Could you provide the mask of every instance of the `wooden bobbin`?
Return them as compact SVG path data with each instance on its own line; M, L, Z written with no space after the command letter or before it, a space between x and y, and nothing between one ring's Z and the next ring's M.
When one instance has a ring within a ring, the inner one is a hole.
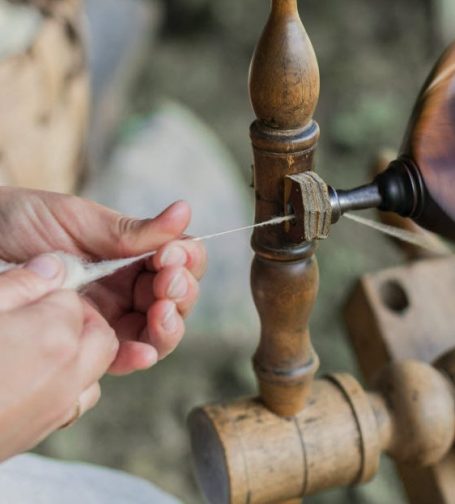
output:
M256 200L256 222L263 222L284 213L284 180L286 176L313 169L313 157L319 136L319 127L312 119L319 95L319 71L314 51L299 17L296 0L273 0L271 14L252 61L250 77L250 97L257 119L250 128L254 152L254 173ZM289 417L302 410L312 379L318 367L318 359L311 345L308 322L318 289L318 272L313 243L295 243L283 225L259 229L253 235L252 244L256 254L252 267L251 279L253 295L261 321L261 340L254 358L254 368L258 378L261 397L269 409L279 415Z
M413 361L407 361L389 366L382 374L373 393L366 393L354 378L344 374L331 376L314 382L304 410L292 418L283 418L272 413L257 399L246 399L233 404L208 406L194 411L189 419L194 455L199 482L210 504L271 504L315 493L325 489L362 483L373 477L377 470L381 453L387 453L402 463L424 466L436 463L448 453L454 441L455 421L455 408L453 378L455 374L455 353L453 352L438 363L442 372L426 364Z

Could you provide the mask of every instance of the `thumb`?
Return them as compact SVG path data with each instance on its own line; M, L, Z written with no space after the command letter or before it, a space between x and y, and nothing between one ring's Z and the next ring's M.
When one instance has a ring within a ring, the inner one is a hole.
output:
M60 288L63 284L66 274L63 262L57 255L51 254L44 254L34 258L24 265L18 267L0 275L0 312L19 308L37 300L49 293Z
M187 202L179 201L169 207L156 217L152 219L140 220L119 216L117 220L113 223L113 230L111 227L112 238L110 250L104 252L105 257L127 257L141 254L153 251L170 241L180 238L189 224L191 217L191 210Z

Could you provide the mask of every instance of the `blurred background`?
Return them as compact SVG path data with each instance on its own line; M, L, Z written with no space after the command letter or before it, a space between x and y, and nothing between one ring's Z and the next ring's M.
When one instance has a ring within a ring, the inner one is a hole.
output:
M248 129L254 117L248 100L247 77L250 58L268 15L268 0L86 0L83 4L84 20L82 25L90 68L91 112L88 138L78 192L133 216L151 216L176 199L186 198L194 208L192 234L207 234L247 224L252 222L251 157ZM189 411L197 405L256 393L250 359L258 340L258 324L249 289L249 266L251 259L248 232L209 242L210 270L202 286L201 303L189 322L185 342L173 355L150 371L121 379L106 378L103 383L103 397L99 406L70 430L53 435L38 448L38 452L57 458L80 460L116 468L144 477L191 504L202 502L192 474L188 436L185 423ZM300 0L301 15L319 58L322 87L317 117L322 133L317 164L318 173L336 186L346 187L366 181L372 158L382 148L398 149L415 98L433 63L454 34L455 6L452 0L384 0L376 3L359 0ZM403 262L403 257L386 239L353 223L341 222L319 251L321 289L311 326L314 345L321 358L321 372L346 370L361 378L346 336L341 314L344 303L359 275ZM386 459L376 480L362 488L337 490L304 500L313 503L402 503L405 498L391 464ZM22 6L0 13L0 33L2 19L23 28L24 36L10 35L12 53L23 52L44 21Z

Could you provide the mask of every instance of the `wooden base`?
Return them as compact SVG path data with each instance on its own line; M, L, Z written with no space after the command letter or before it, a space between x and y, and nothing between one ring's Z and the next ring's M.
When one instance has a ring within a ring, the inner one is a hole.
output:
M379 435L372 405L358 383L352 378L345 375L339 375L328 379L315 381L305 409L295 418L284 418L276 415L267 409L259 399L249 399L226 405L214 405L194 410L189 419L193 453L198 480L208 502L212 504L237 504L241 503L262 504L278 503L301 496L318 492L322 488L348 485L365 481L375 474L379 459ZM351 398L346 397L345 388L357 391Z

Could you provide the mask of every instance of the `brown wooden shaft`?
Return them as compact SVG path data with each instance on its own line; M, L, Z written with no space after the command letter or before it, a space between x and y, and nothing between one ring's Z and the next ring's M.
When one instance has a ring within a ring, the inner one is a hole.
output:
M210 406L194 411L190 418L193 450L199 482L210 504L271 504L315 493L325 489L362 483L372 478L377 470L381 453L387 453L399 461L424 466L438 462L448 453L454 441L455 415L454 386L447 378L455 367L455 352L441 362L443 373L428 365L413 360L393 365L386 369L379 380L376 392L366 393L354 378L348 375L334 375L322 380L315 381L305 409L292 419L275 416L259 400L247 399L228 405Z
M260 344L254 358L255 370L259 380L261 396L267 405L278 414L285 416L292 416L303 408L306 392L318 367L318 359L312 347L308 327L309 316L314 303L318 284L318 270L316 261L311 255L308 259L290 262L279 262L270 260L257 255L253 262L252 271L252 286L255 302L261 317L262 328Z
M256 202L256 223L284 214L284 176L312 169L314 152L319 136L319 128L312 118L319 94L319 73L313 49L298 15L296 0L273 0L270 18L257 48L251 65L250 82L251 102L258 118L250 128L254 152L254 171ZM271 410L282 416L293 416L301 410L312 379L318 367L318 360L312 348L308 330L308 322L318 288L318 273L313 244L294 243L283 225L257 229L253 236L252 242L256 255L252 268L252 291L261 321L261 340L254 362L262 399Z

